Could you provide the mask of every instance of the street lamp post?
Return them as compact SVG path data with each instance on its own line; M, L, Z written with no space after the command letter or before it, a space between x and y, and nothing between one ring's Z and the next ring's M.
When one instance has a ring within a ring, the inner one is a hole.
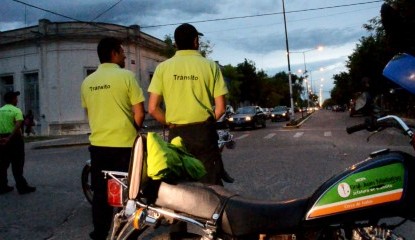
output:
M321 51L323 50L323 48L322 46L318 46L318 47L310 49L303 51L293 51L290 53L300 53L303 55L304 71L304 75L306 79L308 77L307 72L308 74L306 63L306 53L312 51L316 50ZM311 74L310 76L310 86L312 92L313 90L313 84Z
M294 111L293 95L292 86L291 70L290 63L290 56L288 40L287 27L286 23L285 4L284 0L282 0L283 11L284 21L285 32L286 48L288 65L288 69L289 87L290 96L291 114L291 120L295 120Z

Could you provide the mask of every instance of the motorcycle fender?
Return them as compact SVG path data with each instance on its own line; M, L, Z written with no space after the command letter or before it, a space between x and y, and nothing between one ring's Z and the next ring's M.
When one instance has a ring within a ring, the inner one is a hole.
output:
M399 153L388 153L383 156L379 156L368 159L347 169L345 172L334 177L321 186L312 197L312 204L305 217L305 220L309 220L322 218L330 216L336 216L348 214L357 215L362 215L362 211L369 209L372 210L380 210L386 204L395 203L399 205L403 200L407 186L408 167L405 161L405 157Z

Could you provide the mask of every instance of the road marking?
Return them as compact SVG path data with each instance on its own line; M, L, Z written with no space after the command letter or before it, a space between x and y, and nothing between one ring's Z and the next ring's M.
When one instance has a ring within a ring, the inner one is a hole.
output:
M325 133L324 131L324 136L327 137L331 137L332 136L332 132L330 131L326 131Z
M292 137L297 138L301 137L304 133L305 132L298 132Z
M236 138L235 139L237 140L245 138L249 136L249 134L244 134L240 136Z
M275 133L271 133L267 135L263 138L265 139L269 139L275 136L277 134Z

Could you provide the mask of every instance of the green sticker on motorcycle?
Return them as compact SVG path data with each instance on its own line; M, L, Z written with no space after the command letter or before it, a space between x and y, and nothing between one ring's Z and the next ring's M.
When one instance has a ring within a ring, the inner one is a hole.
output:
M320 199L316 202L307 215L307 219L319 217L370 206L393 201L399 200L402 196L404 180L404 166L400 163L396 163L356 173L348 176L333 186L320 197Z

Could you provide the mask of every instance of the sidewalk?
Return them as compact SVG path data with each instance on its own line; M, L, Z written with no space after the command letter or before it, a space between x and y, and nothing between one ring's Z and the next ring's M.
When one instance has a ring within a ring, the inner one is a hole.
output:
M38 149L55 148L64 147L79 146L83 146L83 145L87 146L90 144L89 139L89 134L78 134L76 135L69 135L55 136L51 136L51 139L28 142L25 144L27 148L32 149ZM149 128L144 131L147 132L156 132L161 134L163 133L163 129L159 128Z
M89 145L89 135L85 134L80 134L78 135L72 135L54 136L53 139L47 140L35 141L26 143L26 147L30 148L31 149L41 149L50 148L65 147L76 146Z

